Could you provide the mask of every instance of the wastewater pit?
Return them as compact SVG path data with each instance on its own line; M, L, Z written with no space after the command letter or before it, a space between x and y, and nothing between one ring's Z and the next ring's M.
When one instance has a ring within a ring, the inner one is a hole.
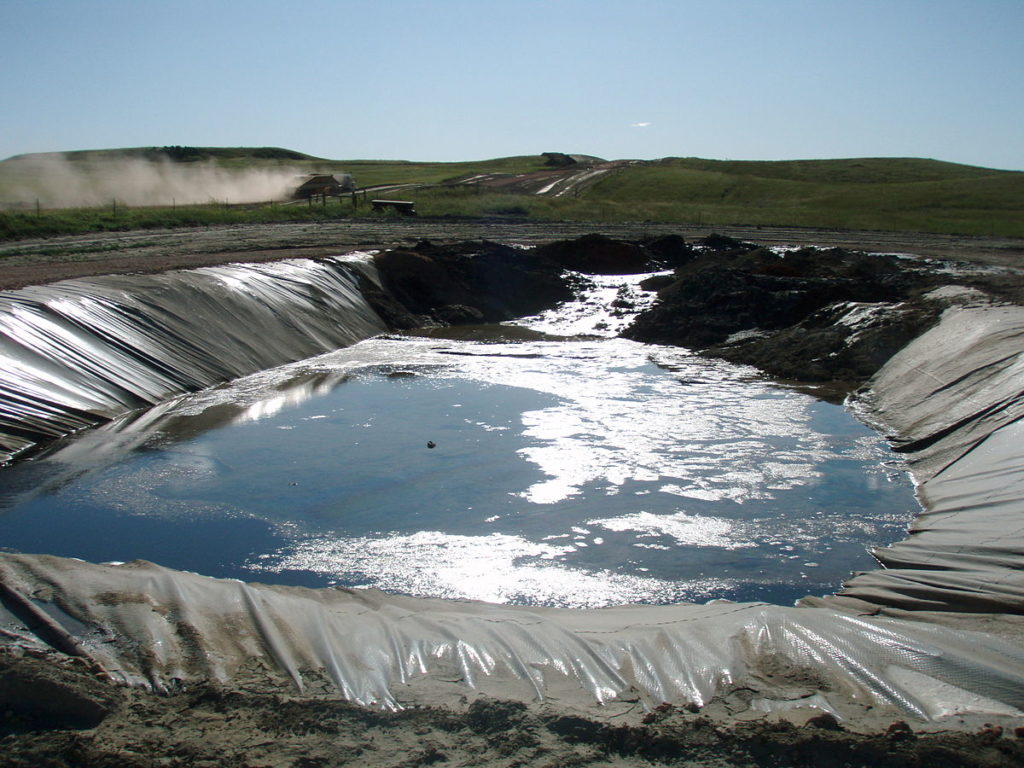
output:
M700 357L683 349L641 344L613 337L643 301L638 277L594 278L576 303L510 325L375 338L336 352L261 373L116 420L58 444L44 456L2 470L0 540L7 551L45 553L101 562L140 558L212 576L307 586L373 587L410 595L572 607L726 599L789 604L807 594L831 594L852 572L876 567L869 550L901 539L918 508L909 479L885 443L844 409L765 379L754 369Z

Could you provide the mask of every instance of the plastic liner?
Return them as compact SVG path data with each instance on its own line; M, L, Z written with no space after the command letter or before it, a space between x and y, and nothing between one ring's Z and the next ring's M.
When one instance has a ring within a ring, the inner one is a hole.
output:
M970 701L977 710L1011 716L1024 707L1024 650L990 635L892 619L846 615L828 610L719 602L706 605L632 606L587 611L517 607L400 597L373 590L284 588L213 579L137 561L126 565L94 565L55 557L1 555L0 577L6 589L24 597L0 615L4 634L28 642L75 649L123 681L165 690L198 679L238 680L256 668L276 670L282 683L310 695L323 695L325 687L353 702L390 708L440 697L453 702L469 688L500 696L586 705L640 701L647 709L664 701L706 703L729 688L748 692L747 706L762 712L813 704L845 718L875 706L927 720L948 715Z
M138 276L112 276L69 281L0 294L0 463L40 443L103 421L128 410L151 406L181 392L194 391L240 376L340 348L385 330L384 324L360 294L353 269L366 269L356 260L342 258L233 265Z
M1020 613L1024 554L1021 462L1023 309L1012 306L947 310L940 323L897 355L872 382L860 405L906 452L926 509L906 541L877 553L885 568L856 576L838 596L795 607L723 603L653 607L635 606L586 611L513 607L408 598L367 590L321 590L253 585L172 571L151 564L97 565L45 556L0 554L0 642L85 656L117 679L162 690L207 677L238 683L256 679L313 695L340 696L361 704L395 708L418 702L454 703L469 691L582 706L671 702L739 701L748 713L814 705L851 719L897 711L925 720L966 713L1020 716L1024 703L1024 648L1018 622L981 613ZM83 383L93 372L61 379L56 364L37 364L31 384L63 394L69 419L97 399L111 407L161 385L157 375L97 398ZM133 371L139 360L114 344L101 371ZM52 345L84 366L93 356L66 341ZM49 341L82 328L73 322L55 323ZM175 366L149 366L173 378ZM906 615L895 609L931 609Z
M898 435L898 450L905 451L925 511L914 521L908 539L874 553L885 569L862 574L848 582L840 595L898 608L979 612L1024 613L1024 420L1024 307L948 309L938 326L922 335L894 357L873 380L863 403L882 426Z

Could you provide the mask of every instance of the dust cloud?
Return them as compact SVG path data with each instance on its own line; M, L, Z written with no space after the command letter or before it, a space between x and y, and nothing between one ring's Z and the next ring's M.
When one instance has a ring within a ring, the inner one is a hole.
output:
M0 179L0 207L18 207L38 204L44 208L95 207L114 203L133 206L185 204L262 202L287 199L309 170L294 167L280 166L234 170L221 167L213 160L182 163L166 159L134 158L71 161L64 154L48 153L13 158L3 163L0 170L5 178Z

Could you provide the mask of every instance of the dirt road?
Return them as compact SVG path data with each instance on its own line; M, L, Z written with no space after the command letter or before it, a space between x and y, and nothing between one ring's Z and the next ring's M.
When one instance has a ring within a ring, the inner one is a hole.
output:
M873 251L911 253L916 255L1024 268L1024 239L975 237L932 234L738 226L701 227L665 224L622 224L525 222L430 219L398 220L353 219L335 222L237 225L188 229L117 232L0 243L0 289L11 289L75 277L112 273L153 272L239 261L260 261L336 254L350 250L392 247L425 239L439 242L480 239L534 245L596 232L612 237L631 240L674 233L693 240L715 231L763 245L821 245Z

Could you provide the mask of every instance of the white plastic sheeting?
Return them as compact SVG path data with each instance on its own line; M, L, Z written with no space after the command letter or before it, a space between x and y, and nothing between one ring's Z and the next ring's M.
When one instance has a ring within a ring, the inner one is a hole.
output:
M875 420L898 437L917 482L924 510L914 522L907 540L874 553L885 567L850 580L840 594L883 605L909 609L1024 613L1024 421L1024 307L948 309L939 324L899 352L873 380L863 402Z
M0 463L41 442L103 421L125 411L153 405L175 394L197 390L256 371L305 358L345 346L384 330L384 324L360 294L353 268L368 268L353 259L292 260L263 264L240 264L148 275L127 275L80 279L0 294Z
M394 708L422 700L421 691L451 702L471 688L506 697L606 703L617 699L655 705L663 701L705 703L725 689L743 688L756 695L752 705L767 710L806 705L807 698L842 717L871 705L925 719L947 715L967 701L986 712L1012 714L1024 707L1024 649L989 635L891 619L851 616L827 610L718 602L706 605L634 606L593 610L543 609L390 596L375 590L285 588L213 579L141 562L104 566L51 557L2 555L0 573L8 598L0 623L7 637L63 647L91 659L116 678L161 689L200 679L233 680L255 667L274 670L302 692L319 693L326 682L351 702Z

